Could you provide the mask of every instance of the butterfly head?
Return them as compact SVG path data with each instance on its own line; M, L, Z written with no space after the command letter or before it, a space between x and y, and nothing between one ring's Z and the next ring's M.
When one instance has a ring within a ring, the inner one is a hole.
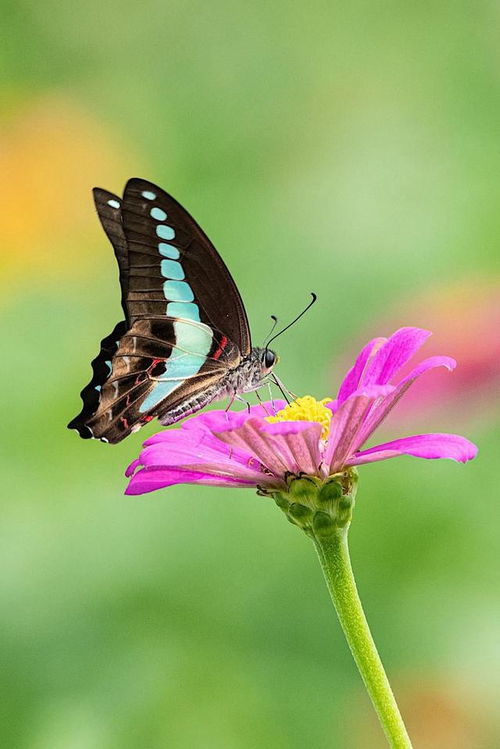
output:
M267 348L261 347L254 347L248 355L243 358L237 368L228 373L228 379L226 383L227 389L226 394L230 396L235 393L238 394L255 391L268 381L268 377L271 373L279 358L275 352Z
M268 348L254 347L246 361L242 365L247 374L245 390L253 390L259 388L278 362L279 358L275 352Z
M273 351L267 348L263 349L259 349L261 369L261 373L263 377L269 374L277 363L278 363L279 359L278 355Z

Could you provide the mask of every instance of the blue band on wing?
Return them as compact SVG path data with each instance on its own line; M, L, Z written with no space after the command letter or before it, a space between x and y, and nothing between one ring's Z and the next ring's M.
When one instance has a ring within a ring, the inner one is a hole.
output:
M167 259L161 261L161 273L163 277L167 279L178 280L183 280L185 276L183 269L180 263L176 261Z
M212 345L213 334L211 329L203 324L194 325L177 319L174 323L175 345L172 355L166 362L166 372L159 377L154 387L140 406L139 411L143 413L155 407L173 391L177 388L187 379L197 374L203 365Z
M160 208L155 206L150 210L150 214L153 219L160 221L165 221L167 218L167 214L164 210Z
M156 228L156 233L160 238L170 240L175 237L175 232L173 228L167 225L163 224L159 224Z
M167 315L171 317L176 317L191 320L195 322L200 322L199 306L191 302L169 302L167 305Z
M163 291L166 299L170 301L189 302L194 301L194 295L192 290L188 283L184 281L167 280L163 285Z
M175 260L179 259L180 255L178 248L173 245L164 242L160 242L158 246L159 253L163 256L171 259Z
M168 316L200 322L200 310L194 299L194 294L189 284L185 279L185 273L180 260L180 251L176 246L167 242L162 241L158 242L158 252L164 258L160 262L160 273L166 279L163 285L163 290L167 303L166 312ZM159 238L171 240L175 238L175 231L173 227L160 223L155 229ZM151 218L160 221L167 221L167 214L165 210L154 204L149 211ZM154 201L157 196L149 191L145 191L141 194L148 200Z

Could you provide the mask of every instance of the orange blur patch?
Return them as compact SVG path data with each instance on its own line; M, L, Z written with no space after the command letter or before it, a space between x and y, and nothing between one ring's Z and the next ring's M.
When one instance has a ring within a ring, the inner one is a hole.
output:
M0 203L2 207L0 223L3 251L1 277L9 279L23 273L41 270L43 275L68 276L75 273L75 268L88 266L94 255L91 244L98 229L90 191L96 183L108 187L121 186L126 176L115 137L71 101L50 97L20 109L5 118L0 129Z

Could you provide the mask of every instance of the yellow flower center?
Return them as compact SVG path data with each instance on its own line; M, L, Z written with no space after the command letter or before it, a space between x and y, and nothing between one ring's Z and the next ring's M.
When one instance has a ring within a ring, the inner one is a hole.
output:
M332 412L324 405L332 400L329 396L319 401L310 395L306 395L297 399L282 409L272 416L266 417L267 422L300 421L308 421L320 423L322 427L321 438L325 440L328 436Z

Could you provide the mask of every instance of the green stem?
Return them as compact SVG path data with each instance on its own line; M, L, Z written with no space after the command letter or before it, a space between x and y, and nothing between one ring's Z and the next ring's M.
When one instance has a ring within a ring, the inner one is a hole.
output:
M411 749L411 743L370 631L357 590L350 561L347 539L347 529L337 529L333 534L324 537L315 536L314 541L329 591L343 630L356 663L391 747L395 749Z

